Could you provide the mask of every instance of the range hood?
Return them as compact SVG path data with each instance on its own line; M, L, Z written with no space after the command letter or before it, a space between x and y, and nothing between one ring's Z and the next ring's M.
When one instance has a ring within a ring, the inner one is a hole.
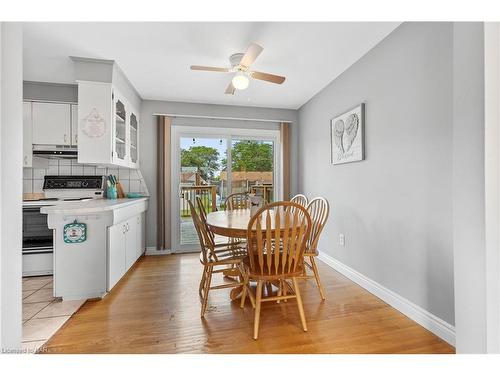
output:
M73 146L48 145L33 145L33 156L41 157L46 158L69 159L77 159L78 155L77 147Z

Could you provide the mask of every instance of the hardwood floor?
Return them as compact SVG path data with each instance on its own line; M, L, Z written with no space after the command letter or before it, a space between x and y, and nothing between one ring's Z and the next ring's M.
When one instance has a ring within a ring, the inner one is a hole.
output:
M197 254L142 257L115 287L111 293L101 300L87 302L40 350L45 353L454 353L454 348L363 289L319 261L318 263L327 299L322 302L313 279L299 282L309 331L303 333L295 300L278 304L270 302L262 305L260 333L258 341L252 340L253 324L253 310L248 300L245 309L239 309L239 300L230 302L228 289L211 291L208 309L204 319L200 318L200 300L198 294L198 285L202 270Z

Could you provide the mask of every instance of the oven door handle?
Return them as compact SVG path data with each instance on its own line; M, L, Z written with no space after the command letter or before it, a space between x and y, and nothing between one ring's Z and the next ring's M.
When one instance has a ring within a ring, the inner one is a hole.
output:
M51 249L46 249L44 250L23 251L22 254L22 255L26 255L39 254L53 253L53 250Z

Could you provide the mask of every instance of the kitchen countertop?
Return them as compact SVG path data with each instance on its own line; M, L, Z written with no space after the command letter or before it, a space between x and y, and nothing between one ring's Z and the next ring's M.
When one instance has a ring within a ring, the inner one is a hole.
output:
M140 202L147 201L150 197L142 197L140 198L107 199L95 199L79 202L67 202L63 204L41 207L40 212L43 214L66 214L71 215L96 213L109 211L136 204Z

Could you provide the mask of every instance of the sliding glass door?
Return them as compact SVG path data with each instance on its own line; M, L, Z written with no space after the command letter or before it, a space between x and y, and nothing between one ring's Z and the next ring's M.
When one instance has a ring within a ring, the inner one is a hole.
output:
M252 193L260 196L267 204L278 198L281 192L279 170L279 131L275 130L256 131L239 129L181 127L173 126L172 134L172 251L177 252L199 251L199 242L191 217L189 202L195 203L196 197L201 197L206 213L225 209L225 198L232 193Z
M225 172L225 163L227 152L227 138L221 138L198 137L190 136L188 137L180 136L180 170L175 171L179 174L179 182L178 186L179 196L179 245L184 246L188 245L199 244L198 238L191 217L189 202L193 203L197 210L200 208L195 203L196 197L200 197L206 213L217 211L221 206L227 195L227 187L222 177Z
M261 196L266 203L271 203L274 199L274 141L244 138L232 138L231 145L231 193L252 193Z

